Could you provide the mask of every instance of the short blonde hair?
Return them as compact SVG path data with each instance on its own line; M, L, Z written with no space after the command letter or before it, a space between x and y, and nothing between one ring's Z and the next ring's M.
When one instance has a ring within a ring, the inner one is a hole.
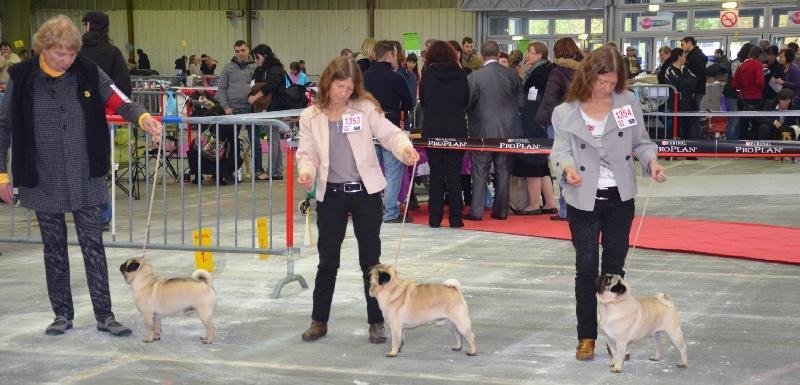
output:
M33 43L33 49L38 53L56 46L65 48L75 52L79 51L82 45L82 38L77 28L70 18L64 15L58 15L44 22L34 36Z

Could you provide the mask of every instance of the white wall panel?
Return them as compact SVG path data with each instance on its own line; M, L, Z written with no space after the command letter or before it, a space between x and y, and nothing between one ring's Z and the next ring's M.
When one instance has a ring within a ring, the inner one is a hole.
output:
M219 69L234 56L233 45L236 40L246 40L246 26L245 22L250 19L238 17L229 20L225 16L225 11L134 11L134 31L136 38L136 49L141 48L149 57L152 69L159 71L163 75L172 75L175 60L181 56L201 55L205 53L220 61ZM186 47L182 46L182 40L186 40Z
M475 12L461 12L456 9L398 9L385 10L377 9L375 13L375 39L388 39L402 41L403 33L412 32L418 32L421 47L427 39L432 38L443 40L457 40L459 43L464 36L476 37L476 23Z
M63 14L71 18L82 35L83 33L83 28L81 24L81 20L86 13L90 12L89 10L39 9L33 9L31 16L31 35L33 35L45 21L57 15ZM122 51L123 55L127 60L127 52L125 49L125 45L128 41L127 20L126 13L123 9L122 11L104 11L109 17L110 28L109 29L109 34L114 44Z
M355 52L359 51L362 41L367 35L366 10L327 10L325 11L258 11L258 19L254 21L252 46L264 43L270 46L284 65L288 73L290 63L302 59L306 62L307 73L319 75L328 63L339 54L343 48L349 48Z

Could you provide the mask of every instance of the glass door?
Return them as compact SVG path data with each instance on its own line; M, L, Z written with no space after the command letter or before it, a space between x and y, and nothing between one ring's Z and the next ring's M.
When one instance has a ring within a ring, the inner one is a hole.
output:
M735 60L742 46L747 43L750 43L754 45L758 45L758 42L762 39L762 35L753 35L741 36L741 35L736 38L733 36L728 36L726 48L727 48L726 54L730 60Z
M637 39L622 39L622 44L619 48L620 52L623 56L626 56L626 51L628 47L633 47L636 51L636 55L641 65L642 71L652 71L655 67L653 59L654 55L653 44L653 38Z

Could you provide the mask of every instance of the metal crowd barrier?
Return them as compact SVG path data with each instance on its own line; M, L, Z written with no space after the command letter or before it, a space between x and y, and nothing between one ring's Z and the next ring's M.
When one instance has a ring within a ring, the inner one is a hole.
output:
M671 119L648 115L649 113L660 112L677 111L678 107L678 102L680 95L677 91L674 86L667 84L657 84L635 83L629 87L639 100L646 120L645 124L652 138L665 138L674 137L678 126L678 118L675 116ZM674 97L670 100L670 91L673 92ZM658 134L663 129L663 136Z
M295 274L293 255L300 251L293 245L293 165L294 151L290 148L285 171L287 183L286 196L286 243L277 242L275 231L277 202L276 185L273 181L240 180L237 172L228 182L229 186L220 186L221 176L215 177L213 183L202 181L195 185L184 178L191 161L199 165L202 157L198 151L196 158L189 159L185 154L189 145L186 134L180 133L169 140L164 136L159 162L159 149L142 130L118 117L107 117L112 130L111 143L114 164L108 178L111 189L112 216L110 236L104 237L105 247L141 249L145 242L147 249L277 255L287 255L287 276L279 281L272 298L277 298L283 285L297 280L303 288L308 287L303 277ZM21 207L9 207L10 215L6 216L6 205L0 205L0 242L41 244L41 239L35 227L35 213ZM279 119L255 117L260 114L251 114L247 117L233 116L202 118L158 117L166 124L187 123L208 125L218 138L221 125L231 125L237 133L246 126L252 126L250 144L258 131L257 126L265 126L269 131L288 130L289 126ZM211 229L210 245L195 245L193 230ZM155 198L147 239L144 235L147 224L147 211L151 197ZM230 154L240 154L239 140L230 144ZM267 237L259 237L259 226L265 226L269 231ZM250 174L254 176L255 161L250 151ZM68 241L69 245L78 246L77 238L73 234ZM292 110L283 116L296 116L300 110ZM220 167L218 157L214 167L217 175ZM234 156L235 168L239 171L238 157ZM265 169L271 166L268 157L264 161ZM270 140L280 140L278 135L270 135ZM179 175L174 179L170 177L170 173ZM259 223L261 218L266 218L265 222Z

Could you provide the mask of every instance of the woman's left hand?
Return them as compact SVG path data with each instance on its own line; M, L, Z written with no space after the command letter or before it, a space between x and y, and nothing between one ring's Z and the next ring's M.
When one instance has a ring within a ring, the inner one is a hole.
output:
M418 162L420 157L418 152L412 147L414 146L406 146L403 151L403 157L402 161L407 165L412 165Z
M151 116L148 116L143 119L142 123L143 127L152 137L155 142L160 143L163 131L163 125L157 120Z
M667 180L666 171L664 167L658 163L656 157L649 162L652 180L653 179L658 182L664 182Z

